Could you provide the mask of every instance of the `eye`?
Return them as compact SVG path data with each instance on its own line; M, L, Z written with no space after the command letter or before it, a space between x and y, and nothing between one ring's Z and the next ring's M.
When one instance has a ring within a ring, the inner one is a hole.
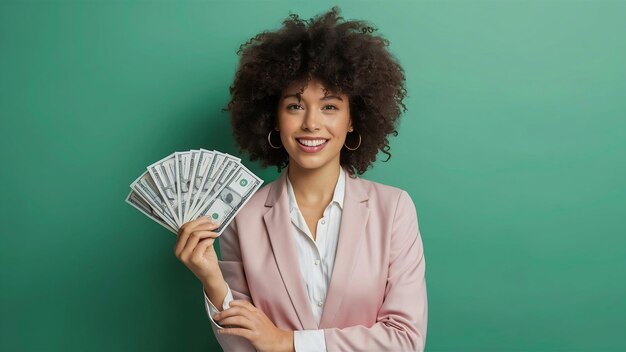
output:
M291 104L287 106L288 111L289 110L292 110L291 107L300 107L300 105L296 104Z
M291 107L301 108L301 105L297 104L291 104L286 107L289 110L295 110ZM330 107L331 108L326 110L338 110L338 108L336 106L328 104L323 107L326 108Z

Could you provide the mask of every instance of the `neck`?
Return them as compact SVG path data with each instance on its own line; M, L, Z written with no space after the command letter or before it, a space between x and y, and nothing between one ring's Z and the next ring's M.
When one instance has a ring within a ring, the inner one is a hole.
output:
M340 165L336 163L330 163L320 168L314 169L305 169L294 163L290 163L287 170L289 179L292 185L297 202L301 206L316 206L328 204L332 199L340 171Z

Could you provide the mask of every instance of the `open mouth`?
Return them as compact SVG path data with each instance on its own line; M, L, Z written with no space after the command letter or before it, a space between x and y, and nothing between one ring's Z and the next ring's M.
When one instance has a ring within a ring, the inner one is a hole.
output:
M327 145L328 139L317 138L315 139L303 139L297 138L298 146L303 152L308 153L315 153L320 151Z
M299 144L306 147L316 147L320 146L324 144L329 140L325 139L296 139Z

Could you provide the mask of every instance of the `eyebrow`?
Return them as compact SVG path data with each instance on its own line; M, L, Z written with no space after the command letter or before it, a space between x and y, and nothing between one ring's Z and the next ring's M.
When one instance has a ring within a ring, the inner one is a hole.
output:
M320 98L321 101L325 100L329 100L334 98L337 99L341 101L343 101L344 100L340 97L335 95L327 95L322 98ZM297 95L298 94L291 94L283 96L283 99L285 99L289 97L294 97L298 98Z

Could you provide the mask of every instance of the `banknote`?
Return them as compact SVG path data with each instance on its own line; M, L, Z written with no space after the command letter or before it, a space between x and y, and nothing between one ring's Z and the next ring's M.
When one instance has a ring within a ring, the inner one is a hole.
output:
M214 165L219 162L218 159L223 159L219 152L207 150L201 148L193 172L193 186L190 193L188 195L189 198L186 202L187 206L185 210L184 221L189 221L191 216L191 209L197 198L197 195L202 188L205 178L212 170Z
M228 178L232 176L240 164L241 159L226 153L222 153L216 151L216 153L213 164L209 172L205 175L198 192L197 193L189 212L190 218L193 218L198 213L200 205L202 205L211 199L211 197L217 194L220 190L219 186L224 185Z
M178 219L180 220L181 224L184 223L184 210L186 206L185 202L191 186L192 171L192 167L194 155L191 150L188 152L175 152L176 177L177 191L177 199Z
M152 177L166 205L173 216L177 226L181 226L182 222L178 215L178 200L176 171L175 154L172 154L152 164L147 167L148 171Z
M196 184L197 173L202 170L197 165L202 165L203 153L199 150L191 150L191 162L189 176L189 181L188 192L184 193L183 198L181 201L182 208L181 210L183 218L183 223L187 222L188 217L186 212L191 204L189 203L193 195L196 190L195 184Z
M227 227L234 217L261 185L264 182L244 166L240 165L234 176L230 178L224 187L220 187L219 193L203 206L197 215L200 216L208 216L218 223L219 227L214 232L221 234L223 230Z
M242 164L240 158L220 151L200 148L187 151L175 152L149 165L144 172L131 183L129 193L126 198L126 202L173 233L177 233L182 225L201 216L209 216L221 225L216 231L220 234L263 183L263 181Z
M155 212L153 207L149 205L146 201L133 190L132 189L126 198L126 202L134 207L143 213L147 216L175 234L177 234L177 230L166 222L163 219L157 212Z
M218 172L214 178L205 184L207 190L199 201L197 206L193 210L193 217L197 217L198 212L207 206L205 205L218 195L221 191L235 175L240 166L235 160L226 159L222 164L221 170Z
M144 171L136 180L131 183L131 189L147 203L149 204L153 211L171 227L176 228L177 226L174 218L162 197L158 188L148 171Z
M216 175L219 170L221 165L226 159L226 154L218 151L214 151L211 156L210 160L207 160L207 164L204 165L205 169L201 176L199 183L197 185L197 190L193 194L191 198L189 206L187 210L187 217L190 218L195 214L194 210L196 207L198 201L208 190L208 185L210 185L210 180ZM201 148L201 153L204 152Z

